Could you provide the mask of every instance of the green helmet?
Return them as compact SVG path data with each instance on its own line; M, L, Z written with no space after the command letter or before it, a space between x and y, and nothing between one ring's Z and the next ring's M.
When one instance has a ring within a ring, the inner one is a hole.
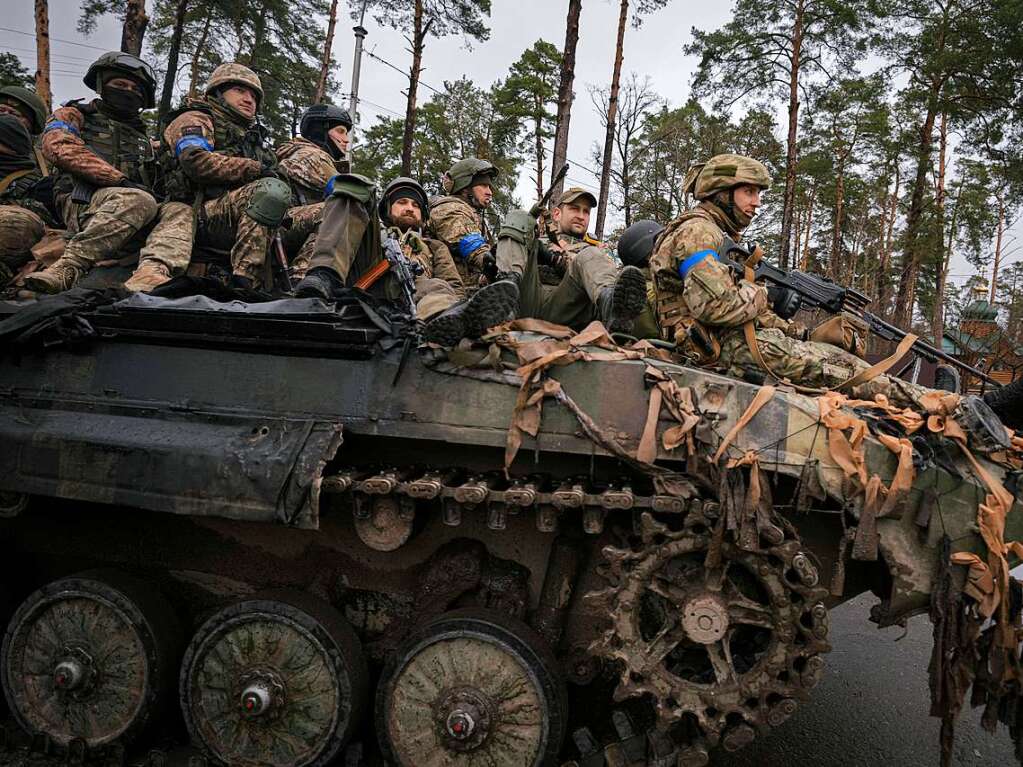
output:
M226 85L235 84L243 85L252 89L257 94L257 107L262 101L264 94L259 76L250 68L238 63L231 62L219 65L212 73L204 91L207 96L213 95L215 91Z
M703 164L694 165L689 171L684 182L685 191L693 195L698 200L703 200L711 197L718 192L749 184L766 190L771 184L771 179L766 167L760 162L751 158L734 154L718 154Z
M131 54L118 51L113 51L103 54L91 65L83 79L84 83L91 89L99 93L102 82L101 73L112 73L116 76L127 75L139 81L145 94L145 108L153 108L156 104L155 94L156 88L156 79L155 74L151 66L140 58Z
M428 197L422 186L412 178L406 177L398 177L391 181L384 190L378 205L379 218L386 224L390 224L390 207L396 200L407 197L416 201L420 207L424 223L429 217L429 210Z
M17 101L29 110L32 123L32 134L41 134L46 122L47 110L44 103L36 93L26 88L18 86L5 86L0 89L0 97L6 96Z
M476 158L457 160L445 174L443 184L445 192L449 194L455 194L471 186L476 177L482 175L489 176L492 180L498 176L498 169L489 161Z

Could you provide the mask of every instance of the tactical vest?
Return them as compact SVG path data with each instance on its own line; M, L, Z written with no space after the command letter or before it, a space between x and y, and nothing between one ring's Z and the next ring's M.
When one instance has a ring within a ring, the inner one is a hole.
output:
M212 185L200 186L183 172L173 149L167 142L164 129L175 119L186 112L197 111L207 115L213 122L215 153L233 157L243 157L276 167L277 159L273 151L265 146L267 129L257 122L247 127L239 125L226 110L215 104L207 101L191 101L185 107L167 114L161 126L160 166L165 170L165 192L170 199L181 201L192 202L200 192L205 199L214 199L229 191L230 187Z
M117 120L100 110L94 101L85 103L79 99L67 103L83 114L83 124L79 136L87 147L124 174L130 180L151 186L155 183L152 164L156 154L141 122L130 124ZM75 183L72 173L61 172L55 186L56 191L63 193L70 192Z

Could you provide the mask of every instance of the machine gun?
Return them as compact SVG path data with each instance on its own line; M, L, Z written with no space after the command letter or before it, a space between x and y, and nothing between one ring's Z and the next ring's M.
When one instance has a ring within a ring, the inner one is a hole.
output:
M855 289L840 285L828 279L795 270L786 271L767 263L760 257L753 270L755 280L765 280L777 289L772 292L772 303L776 313L784 319L791 319L801 308L820 309L831 314L847 313L862 321L870 333L890 342L899 343L908 336L906 332L866 310L872 299ZM990 384L1001 386L996 380L982 371L963 362L918 338L909 349L919 357L935 363L939 361L951 365ZM745 269L745 262L749 257L758 255L759 246L754 245L751 251L726 236L719 255L723 262L741 275ZM740 257L734 260L733 254Z

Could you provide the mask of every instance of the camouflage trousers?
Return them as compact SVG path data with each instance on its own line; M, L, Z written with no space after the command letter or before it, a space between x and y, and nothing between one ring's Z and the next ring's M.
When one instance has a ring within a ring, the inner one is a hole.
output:
M253 193L257 187L258 181L226 192L220 196L203 204L201 216L201 224L197 236L197 245L217 250L229 251L232 272L236 275L250 279L258 286L266 283L267 259L272 235L271 228L258 222L246 214L247 209Z
M140 261L148 259L158 261L165 265L173 277L183 273L189 265L195 237L195 227L192 206L186 203L171 201L159 204L155 222L140 251Z
M31 258L30 248L42 239L45 229L44 221L33 211L14 205L0 205L0 286L7 282L19 268Z
M857 374L870 367L869 363L844 350L830 344L788 338L780 329L757 329L756 336L761 356L774 374L795 384L820 389L834 389ZM872 400L880 394L899 407L920 408L920 398L930 390L925 387L894 377L879 375L870 380L852 387L847 393L858 399ZM752 355L741 328L718 333L722 350L716 366L735 377L759 376L764 373Z
M289 253L296 253L291 259L290 267L293 279L301 279L309 269L315 246L316 236L323 218L325 202L320 202L289 208L288 215L291 219L291 225L284 237L285 245Z
M496 257L498 272L520 274L520 315L580 329L599 317L596 301L603 290L614 285L619 269L607 253L595 247L586 247L574 255L560 283L554 286L542 284L537 258L539 244L528 250L520 243L511 238L503 237L498 242Z
M68 231L73 234L65 249L64 256L77 258L84 262L93 263L114 257L141 233L157 215L158 206L152 195L142 190L117 187L106 187L96 190L88 205L73 202L69 195L60 195L57 200Z

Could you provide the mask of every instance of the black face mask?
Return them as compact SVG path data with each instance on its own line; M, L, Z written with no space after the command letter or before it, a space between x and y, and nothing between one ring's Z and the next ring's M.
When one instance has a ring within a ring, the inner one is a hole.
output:
M18 119L6 114L0 114L0 143L7 151L0 154L0 175L6 175L14 171L30 169L35 167L35 162L32 156L32 145L30 136Z
M102 90L102 100L111 110L121 115L136 116L144 106L144 97L136 90L107 85Z

